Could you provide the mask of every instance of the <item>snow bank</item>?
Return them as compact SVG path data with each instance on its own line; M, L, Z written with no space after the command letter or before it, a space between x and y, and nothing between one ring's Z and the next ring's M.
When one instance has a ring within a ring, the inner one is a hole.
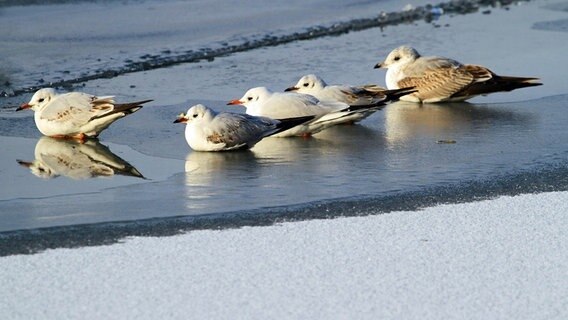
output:
M51 250L40 254L0 257L0 314L7 319L99 319L103 318L134 319L178 318L183 319L411 319L564 319L568 318L567 233L568 191L514 197L464 204L444 205L415 212L398 212L385 215L285 223L267 227L249 227L238 229L197 231L178 236L159 238L132 238L122 243L109 246Z

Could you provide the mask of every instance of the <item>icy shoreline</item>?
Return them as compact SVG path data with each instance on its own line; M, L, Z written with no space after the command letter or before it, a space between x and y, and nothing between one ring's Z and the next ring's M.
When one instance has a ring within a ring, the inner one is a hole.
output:
M123 241L126 237L139 236L170 236L185 232L201 230L217 230L261 226L268 226L284 221L288 222L345 217L352 217L385 214L398 211L412 211L435 207L442 203L451 204L469 203L473 201L490 200L497 197L568 190L568 169L565 164L560 163L555 165L549 165L544 168L476 181L411 191L395 193L381 196L361 197L304 203L296 205L231 212L221 212L209 215L185 216L175 216L164 218L141 219L133 221L122 221L92 224L81 224L57 227L0 232L0 256L37 253L49 249L107 245Z
M568 315L565 299L568 294L568 279L565 275L568 260L567 233L568 191L507 197L470 203L439 206L411 212L406 211L380 215L284 223L263 227L247 227L225 230L205 230L169 237L137 237L109 246L51 250L35 255L0 257L0 298L0 314L11 319L71 319L79 317L86 319L114 318L127 319L177 318L190 319L258 319L275 318L346 319L392 319L409 318L432 319L565 319Z

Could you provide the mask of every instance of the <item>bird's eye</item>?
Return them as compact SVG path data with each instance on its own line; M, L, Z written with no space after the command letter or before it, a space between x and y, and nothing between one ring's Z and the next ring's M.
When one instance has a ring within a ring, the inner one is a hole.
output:
M253 98L251 97L247 97L248 102L249 101L252 101Z
M304 87L308 87L309 85L309 83L304 83L303 85Z
M40 103L44 101L46 99L42 98L38 100Z
M397 56L395 58L394 56L394 61L397 61L401 59L399 58L401 57Z
M198 114L193 114L193 118L197 118L198 116Z

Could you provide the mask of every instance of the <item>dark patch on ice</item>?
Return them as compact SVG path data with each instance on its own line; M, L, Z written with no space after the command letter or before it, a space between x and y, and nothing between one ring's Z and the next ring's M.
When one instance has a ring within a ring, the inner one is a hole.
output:
M186 216L141 220L130 222L118 222L16 231L0 233L0 256L37 253L48 249L108 245L114 244L132 236L170 236L197 230L212 230L253 226L267 226L286 221L299 221L317 219L327 219L339 217L376 215L397 211L413 211L441 204L463 203L484 200L506 195L511 196L530 193L536 193L568 190L568 162L564 161L554 165L513 174L439 187L432 187L412 192L401 192L379 196L363 197L326 201L282 207L260 209L244 212L238 212L201 216Z
M297 41L310 40L328 36L337 36L354 31L359 31L377 27L381 28L423 20L429 23L437 18L441 14L466 14L478 12L480 8L489 7L499 7L508 9L507 5L530 0L455 0L434 5L421 6L398 12L382 12L373 18L359 19L335 23L325 26L315 26L304 29L304 31L281 35L266 34L234 41L232 45L225 41L220 42L218 48L202 48L198 50L189 50L181 54L176 54L169 50L164 49L161 56L146 54L139 57L140 60L127 62L124 66L112 69L96 71L90 74L84 74L77 78L46 81L33 86L3 92L0 96L13 96L32 92L45 87L64 88L71 91L74 85L98 79L115 77L124 74L163 68L184 63L195 63L205 61L212 61L216 58L240 52L248 51L265 47L277 46ZM26 1L27 4L32 4L36 1ZM61 0L61 4L67 1ZM441 26L436 24L435 28Z

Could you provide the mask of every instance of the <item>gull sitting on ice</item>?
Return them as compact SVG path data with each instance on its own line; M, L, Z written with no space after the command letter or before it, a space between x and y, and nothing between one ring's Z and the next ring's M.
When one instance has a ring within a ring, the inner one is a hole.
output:
M285 89L286 92L293 91L300 93L312 95L321 101L336 101L345 103L351 106L381 104L375 108L371 109L367 112L361 112L361 117L355 121L364 119L384 107L387 102L399 99L401 90L411 89L411 88L388 90L380 86L372 84L359 86L339 85L329 85L320 77L314 74L308 74L299 79L296 85Z
M351 106L345 103L337 101L322 101L311 95L292 92L273 92L265 87L256 87L247 91L241 99L229 101L228 105L242 105L246 107L246 113L250 115L260 116L272 118L284 118L308 116L313 116L314 120L300 125L276 135L274 137L305 136L309 136L336 124L348 123L360 120L367 113L376 108L380 108L385 104L383 102L367 105ZM400 95L408 94L408 91L402 91Z
M309 94L320 100L327 100L343 102L351 106L360 105L369 105L381 102L389 102L389 101L398 99L397 92L404 89L389 90L380 86L373 84L359 86L339 85L329 85L320 77L314 74L309 74L302 77L295 86L287 88L285 91L293 91L305 94Z
M39 130L42 134L56 138L71 138L80 140L97 137L101 131L105 129L115 121L142 108L142 104L153 100L148 100L119 104L115 103L112 96L107 96L99 97L85 93L73 92L62 94L57 94L55 90L51 88L45 88L37 91L32 97L30 101L16 109L16 111L27 109L31 109L35 112L34 117L36 125Z
M187 142L192 149L196 151L223 151L252 148L258 142L265 137L273 135L310 120L314 117L298 117L279 120L242 114L228 113L217 113L213 110L201 104L198 104L189 108L186 114L181 113L173 123L186 123L185 136Z
M520 88L543 85L535 81L539 78L523 77L499 76L484 66L465 64L447 58L434 56L428 57L422 57L413 47L402 46L392 50L384 61L376 64L375 68L387 68L386 83L389 89L414 86L418 91L410 95L403 96L401 100L416 102L426 102L463 101L478 95L484 95L495 92L510 91Z

